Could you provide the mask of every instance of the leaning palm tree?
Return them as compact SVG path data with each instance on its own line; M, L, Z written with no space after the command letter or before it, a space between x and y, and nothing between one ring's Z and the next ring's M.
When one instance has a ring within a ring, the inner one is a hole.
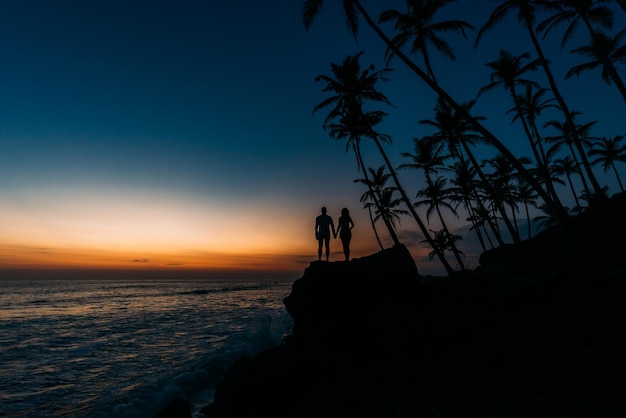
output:
M366 170L369 172L369 176L365 176L364 178L352 180L354 181L352 182L364 184L369 188L361 197L360 200L368 210L371 224L373 230L377 241L381 250L384 248L378 234L375 222L372 206L382 206L383 204L380 199L382 194L381 192L385 187L390 175L384 172L385 166L381 166L376 170L370 167ZM384 224L391 224L386 219ZM395 236L395 227L393 232Z
M624 137L623 135L618 135L611 138L600 138L600 142L594 143L589 153L589 157L598 157L592 161L592 165L601 164L605 172L610 169L613 171L621 191L624 192L624 188L618 171L615 165L616 162L626 163L626 144L620 145L620 143Z
M522 181L515 185L515 194L519 200L524 206L525 213L527 224L527 229L528 239L532 238L532 223L529 210L530 206L536 207L536 200L537 196L533 189L527 186L527 184Z
M362 112L362 104L365 100L390 104L389 100L375 88L377 80L387 80L386 75L391 69L376 70L373 66L362 71L359 60L363 51L346 58L341 64L331 63L332 76L322 74L316 77L314 81L325 82L322 92L329 92L334 93L313 108L313 114L324 108L331 107L330 111L324 120L323 126L331 138L338 139L347 139L346 151L353 149L356 158L358 169L363 172L364 178L369 178L361 152L360 142L363 137L378 135L372 128L382 120L384 113L379 111L369 112ZM399 243L397 236L391 224L386 223L387 229L395 245ZM373 193L372 197L375 201L377 196Z
M601 78L608 84L615 83L622 96L626 103L626 87L623 80L619 75L614 65L616 63L622 63L626 62L626 44L622 44L622 39L626 34L625 28L612 37L600 32L593 34L588 45L581 46L570 51L570 52L588 56L591 60L573 67L565 74L566 80L574 75L578 76L584 71L588 71L596 68L601 67Z
M536 159L538 177L552 197L557 205L562 206L561 200L555 188L554 179L550 174L549 159L544 146L544 140L537 124L537 119L545 109L559 107L553 103L555 99L552 97L544 100L543 96L550 90L543 88L535 91L531 86L527 86L522 94L518 96L518 102L519 108L515 108L509 109L508 113L515 112L512 122L524 117L532 135L530 139L531 148Z
M419 139L413 138L415 152L414 154L402 152L401 155L410 159L411 163L401 164L397 169L407 168L421 170L425 173L426 186L423 190L418 191L416 197L424 199L415 203L416 208L423 204L428 203L429 207L426 213L428 221L433 210L436 211L443 229L450 232L441 210L442 207L448 208L453 215L458 218L456 211L446 199L450 194L445 188L447 180L441 177L433 178L437 173L438 168L442 167L445 161L449 156L440 155L437 151L437 143L428 137ZM464 266L460 256L460 252L452 242L452 250L459 266Z
M433 258L439 251L443 252L451 250L455 242L463 238L459 235L453 235L449 233L443 229L435 231L431 230L433 234L434 240L436 244L436 250L431 251L428 256L429 260ZM464 265L460 264L458 269L465 269ZM465 255L462 252L461 255Z
M442 8L454 0L406 0L408 11L404 14L394 8L381 12L378 23L394 22L394 28L399 33L390 40L400 50L411 40L411 53L422 55L427 74L436 83L435 74L432 68L428 46L434 47L439 52L454 62L456 57L449 43L437 34L444 32L455 32L460 33L467 39L465 30L474 30L473 26L463 20L450 20L435 22L435 16ZM394 57L394 49L388 48L386 52L387 63Z
M497 225L498 218L480 201L478 205L474 208L470 216L467 220L471 221L473 225L470 230L482 230L491 247L494 248L494 244L491 239L487 225L496 225L495 229L492 229L492 233L498 238L499 246L502 240Z
M408 212L397 208L403 202L399 199L395 198L394 194L396 190L394 187L389 187L386 185L391 175L385 172L385 165L377 167L379 169L368 168L371 179L355 179L354 183L362 183L367 185L369 190L362 195L360 201L364 204L364 208L368 209L372 226L382 251L383 247L377 233L375 225L378 220L383 219L393 227L395 233L396 228L400 223L400 215L408 215Z
M481 199L477 191L475 176L476 170L472 168L469 164L465 162L458 161L446 168L454 174L450 180L452 185L450 192L452 200L457 201L457 207L462 204L464 209L469 215L468 219L472 224L471 230L475 231L477 237L484 252L487 252L486 244L483 235L483 233L475 220L475 205L478 205Z
M381 218L387 218L394 228L400 225L400 215L409 215L409 212L398 208L404 201L400 198L395 197L395 192L398 190L394 187L385 187L380 192L380 198L381 206L375 208L375 212L374 223ZM371 202L365 205L371 205Z
M478 45L486 31L492 28L498 23L502 21L506 15L510 12L516 11L518 20L526 29L543 68L551 89L565 118L565 122L573 134L573 144L578 150L581 155L581 161L586 174L594 189L598 195L601 191L601 187L595 176L574 128L574 124L572 115L557 85L548 61L538 40L535 31L535 20L537 9L546 7L546 1L538 0L505 0L494 9L486 23L481 27L475 40L475 47ZM551 210L553 201L549 200L546 209ZM555 218L557 224L560 224L560 220Z
M314 81L326 83L321 92L329 92L334 93L313 108L313 113L329 107L333 107L324 120L325 124L330 122L339 117L348 109L359 106L365 101L382 103L391 105L386 96L377 90L376 85L377 81L388 81L387 73L393 70L388 67L377 71L374 66L362 70L359 60L364 51L360 51L354 55L347 56L341 64L330 63L332 76L321 74L315 77Z
M587 158L585 149L581 155L578 148L574 145L575 137L578 138L578 143L588 148L591 144L590 128L595 125L596 121L574 125L574 131L570 131L571 125L557 120L550 120L545 123L543 127L551 127L558 131L557 135L547 136L544 138L547 143L552 144L548 150L549 155L555 155L562 146L567 146L574 161L578 171L584 190L588 194L592 194L589 187L581 167L583 157ZM580 115L580 111L572 112L572 117Z
M507 50L500 50L498 59L485 64L493 71L490 76L490 83L482 87L478 93L479 96L497 87L503 87L510 95L513 101L518 114L522 113L519 97L516 91L517 86L528 86L540 88L538 83L525 77L526 74L537 69L540 65L540 60L536 59L524 64L522 60L531 58L528 52L515 56ZM531 145L533 144L533 136L528 123L525 117L520 117L524 131ZM519 242L519 235L517 228L513 229L505 213L503 217L515 242ZM530 146L537 160L540 164L541 158L536 146ZM496 199L495 202L497 206L503 204L506 200ZM515 216L515 209L510 215ZM502 158L501 154L498 158Z
M557 175L564 175L567 179L568 184L576 205L575 210L579 212L582 208L575 189L572 177L573 173L579 174L579 169L576 162L570 155L566 155L564 158L555 159L551 167L552 172Z
M490 76L490 83L482 87L477 94L481 95L497 87L503 87L509 94L513 101L516 114L516 118L520 120L539 170L540 179L546 186L547 192L551 195L555 205L562 208L562 205L549 179L548 170L545 164L545 153L541 148L539 132L534 124L534 116L525 110L525 106L532 98L533 88L543 91L538 83L528 78L527 74L537 70L541 64L540 59L535 59L528 62L523 62L531 57L528 52L515 56L507 50L500 50L498 59L485 64L493 71ZM517 87L525 87L525 97L517 93Z
M428 205L427 213L427 220L429 220L432 213L436 212L444 232L449 236L451 235L449 228L442 213L442 209L445 208L456 217L458 218L458 214L452 205L449 199L450 193L450 189L446 188L447 179L438 176L436 179L430 179L426 187L418 191L416 195L417 200L414 205L417 207L424 205ZM450 249L457 261L460 270L464 270L463 261L461 257L462 253L457 247L453 240L450 243Z
M537 70L540 65L540 60L536 59L524 64L523 60L530 58L530 54L527 52L517 56L506 50L500 50L498 59L485 64L492 70L490 77L490 83L479 89L478 96L479 96L498 87L503 87L509 94L513 101L518 118L521 122L537 164L542 165L542 157L538 149L530 123L525 115L522 106L521 99L516 90L519 85L528 89L535 88L541 88L537 82L525 77L527 73Z
M558 1L548 1L544 3L549 11L555 12L554 14L538 24L536 28L538 32L543 32L544 38L554 29L559 25L567 23L567 26L562 38L561 47L565 46L567 42L571 39L576 30L581 24L585 26L591 35L595 32L594 24L608 30L612 28L614 23L614 16L613 12L610 8L603 5L611 0L560 0Z
M359 61L360 53L345 59L343 65L332 64L331 69L335 75L335 79L324 75L316 77L316 81L326 81L323 91L336 93L316 106L314 112L331 105L335 105L324 121L324 128L333 132L339 132L340 135L335 134L335 138L351 138L359 163L360 170L366 173L360 150L360 138L367 138L373 140L391 175L395 186L427 241L431 242L435 249L434 243L425 224L417 213L401 185L394 168L389 159L383 147L381 142L391 142L391 138L387 135L377 132L374 128L387 114L381 111L374 111L364 112L363 105L369 101L381 102L391 105L385 95L375 90L375 84L379 78L372 76L373 66L361 73ZM440 250L436 249L440 253L439 258L447 272L451 274L453 270ZM393 235L393 225L387 224L388 231ZM399 244L396 239L393 244ZM332 122L339 120L338 124Z
M537 148L533 152L537 157L537 164L541 167L546 167L548 163L546 152L543 146L542 136L538 128L537 119L543 111L549 108L555 108L559 107L554 102L554 96L544 100L544 96L549 90L545 88L533 89L533 86L527 85L522 94L519 94L517 100L518 108L511 108L506 113L514 113L512 123L523 117L527 122L532 135L530 139L532 148Z
M492 196L493 205L501 206L508 205L511 211L511 215L514 219L514 229L508 229L512 236L514 242L520 242L519 233L515 219L517 210L516 201L514 194L514 188L518 178L512 166L508 160L501 155L496 155L494 158L484 160L484 164L494 168L490 176L490 181L498 193ZM531 161L526 157L521 157L519 161L523 164L527 164Z
M436 132L429 137L429 141L435 141L442 147L446 147L452 157L457 159L460 163L465 164L468 159L472 166L482 183L482 187L488 195L495 193L487 177L483 171L481 166L470 146L485 142L484 137L475 131L472 124L467 119L465 114L470 112L477 100L472 100L461 105L465 112L460 112L456 110L439 97L436 106L433 110L435 111L435 115L434 119L422 119L418 123L436 128ZM485 118L481 116L475 116L475 120L484 120ZM500 241L500 235L494 231L495 236L499 238L500 245L505 243ZM503 211L505 209L500 207L496 209ZM512 227L511 223L506 227Z
M343 139L347 139L346 151L351 147L357 159L357 165L362 172L369 188L375 183L370 182L361 151L360 143L362 138L376 138L380 141L388 141L386 136L378 133L373 128L381 121L385 114L381 111L363 112L358 105L358 109L350 109L355 106L350 106L336 122L327 122L324 127L331 138L339 140ZM399 241L392 223L391 225L385 217L383 219L394 244L399 244ZM376 205L381 206L381 204L378 200L378 194L373 192L370 196Z
M549 195L523 165L518 162L514 154L491 132L458 103L420 68L399 49L374 21L359 0L343 0L342 4L345 12L347 26L356 41L359 28L359 15L363 17L368 25L396 56L443 100L450 106L463 115L476 131L482 135L487 143L494 147L502 154L511 161L520 174L537 192L558 221L562 229L567 229L566 220L570 217L558 207L554 203ZM302 16L305 29L308 30L323 7L325 0L304 0Z

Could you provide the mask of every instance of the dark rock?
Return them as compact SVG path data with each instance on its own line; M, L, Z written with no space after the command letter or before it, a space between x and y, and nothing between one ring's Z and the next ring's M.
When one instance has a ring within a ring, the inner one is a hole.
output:
M174 398L165 408L153 416L153 418L192 418L191 407L189 401L176 398Z
M313 262L305 271L303 277L295 281L283 304L294 320L292 332L279 346L235 362L216 390L214 402L201 411L211 418L270 416L274 418L353 417L399 418L412 417L626 417L626 404L621 385L626 379L626 271L622 264L624 246L609 244L612 231L626 237L626 195L622 195L589 213L571 220L574 233L551 229L520 246L506 246L483 256L480 269L422 281L407 248L398 246L361 259L337 263Z
M626 235L626 193L619 193L606 200L597 202L578 215L571 218L565 228L553 226L522 242L518 245L508 244L490 250L482 254L479 260L480 266L477 270L483 275L512 276L538 279L551 277L558 274L588 272L592 274L597 272L626 271L623 261L624 246L623 239Z
M283 302L294 320L292 334L278 347L264 351L251 358L241 359L234 364L216 390L214 402L202 410L205 415L222 418L250 416L293 417L346 417L383 416L397 407L395 399L406 399L410 392L412 373L415 369L415 354L410 343L415 337L406 332L415 321L415 308L420 286L416 266L408 250L402 245L364 258L338 263L314 262L305 271L304 276L294 282L291 293Z

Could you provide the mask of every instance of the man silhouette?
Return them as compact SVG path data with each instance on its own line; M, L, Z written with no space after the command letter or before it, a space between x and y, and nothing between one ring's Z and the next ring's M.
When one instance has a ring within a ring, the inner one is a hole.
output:
M318 258L321 262L322 252L322 246L325 245L326 255L326 261L329 261L330 250L329 246L331 230L334 236L335 234L335 230L334 223L331 217L327 215L327 211L326 207L321 207L321 214L316 217L315 228L315 236L318 241Z

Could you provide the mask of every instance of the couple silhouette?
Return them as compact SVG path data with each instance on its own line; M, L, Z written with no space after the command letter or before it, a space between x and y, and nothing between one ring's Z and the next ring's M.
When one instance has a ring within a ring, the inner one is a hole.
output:
M350 253L350 243L352 235L351 231L354 225L347 208L342 208L341 215L338 219L338 227L336 231L332 217L327 214L327 207L321 207L321 214L316 217L315 228L315 237L318 241L318 258L321 262L322 256L322 248L325 247L326 261L329 261L330 249L330 239L331 229L335 240L339 234L342 243L345 261L349 261Z

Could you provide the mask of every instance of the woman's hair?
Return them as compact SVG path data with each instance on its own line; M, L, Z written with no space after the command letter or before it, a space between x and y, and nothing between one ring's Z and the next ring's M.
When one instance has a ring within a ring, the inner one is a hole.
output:
M348 216L349 214L349 210L347 208L343 208L341 212L342 215L344 216Z

